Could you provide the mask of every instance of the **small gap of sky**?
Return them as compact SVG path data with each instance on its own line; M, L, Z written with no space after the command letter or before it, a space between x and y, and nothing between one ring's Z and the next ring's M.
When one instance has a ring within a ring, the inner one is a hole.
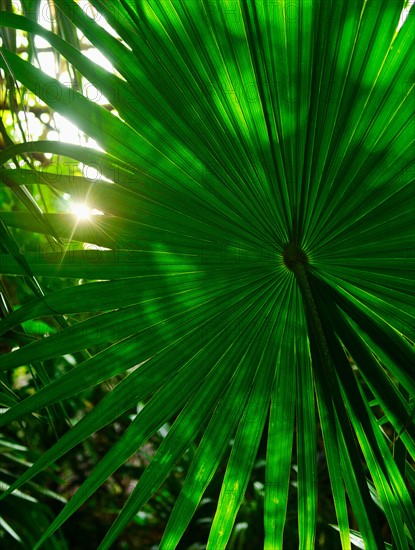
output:
M87 136L74 124L67 118L58 113L54 113L52 122L48 113L42 113L41 118L42 122L51 124L54 129L50 130L46 136L48 140L56 140L102 150L94 139ZM51 77L56 78L65 86L71 86L71 79L67 66L58 63L58 58L48 42L40 36L36 36L34 40L38 53L39 68ZM78 30L77 35L82 47L82 53L92 61L111 73L116 73L115 69L107 58ZM102 212L85 203L74 202L69 194L65 193L62 197L66 203L65 209L76 216L77 222L84 222L91 219L91 216L104 214ZM104 17L97 13L89 2L85 0L81 0L77 3L83 11L113 36L119 38L115 31L109 26ZM84 78L82 82L82 93L92 101L102 105L108 104L107 98L94 86ZM39 7L38 23L47 30L53 30L53 18L48 0L42 0ZM19 118L28 128L29 133L33 138L41 134L41 122L30 112L19 113ZM80 164L79 167L84 177L92 182L104 179L94 168ZM19 38L21 46L27 45L27 39L22 33ZM21 13L21 6L17 6L17 11ZM84 247L92 247L87 242Z
M409 0L406 5L401 14L399 23L397 29L398 32L402 26L407 18L409 14L411 7L414 5L415 1L415 0Z
M89 138L74 125L71 121L57 113L54 117L56 131L51 131L48 135L48 139L55 140L60 140L75 144L79 144L101 150L95 140ZM39 51L38 57L40 68L47 74L57 79L66 86L71 86L71 78L68 70L61 71L57 64L56 54L52 51L48 42L40 36L35 36L35 44ZM115 72L114 68L107 58L86 39L78 29L78 38L83 46L82 53L96 64L112 73ZM81 92L92 101L102 105L108 104L108 100L98 89L85 79L83 79ZM49 30L53 30L51 25L53 21L50 8L47 0L42 0L40 5L38 21L40 25ZM81 0L78 3L85 13L91 17L99 24L109 32L114 35L115 33L102 16L98 15L87 1Z

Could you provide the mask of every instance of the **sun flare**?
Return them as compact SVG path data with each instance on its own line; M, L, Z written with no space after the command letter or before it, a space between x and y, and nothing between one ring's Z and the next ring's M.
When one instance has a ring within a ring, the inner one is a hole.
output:
M70 208L70 212L76 216L78 221L85 221L90 220L92 216L99 215L104 215L101 211L91 207L85 203L72 203Z
M71 213L75 215L79 221L84 220L89 220L92 214L92 210L88 205L81 203L74 203L71 208Z

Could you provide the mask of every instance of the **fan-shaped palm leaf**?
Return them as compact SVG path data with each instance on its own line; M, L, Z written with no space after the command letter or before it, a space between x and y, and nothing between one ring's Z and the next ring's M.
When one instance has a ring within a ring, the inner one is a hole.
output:
M82 197L106 215L76 225L70 215L48 214L46 226L28 214L2 213L5 225L43 233L49 224L60 238L92 243L109 250L65 250L58 247L24 254L32 274L98 280L45 295L9 314L0 325L3 332L31 318L88 311L99 314L3 357L2 370L103 344L106 348L3 414L1 424L17 419L139 364L82 420L66 434L11 487L17 488L94 432L142 400L148 402L52 524L44 538L49 536L168 419L177 419L100 547L107 548L168 476L175 463L194 440L200 443L159 548L175 548L223 457L230 439L234 439L207 547L215 550L226 546L253 467L261 436L267 423L268 437L265 497L265 549L282 548L291 461L297 463L299 547L314 548L318 489L316 480L317 428L321 427L343 549L350 547L348 497L367 549L384 547L367 479L372 480L398 548L406 549L415 538L415 516L405 472L415 460L415 432L409 397L415 395L413 315L414 311L413 254L415 121L414 116L415 10L397 32L402 1L245 1L197 2L174 0L107 3L94 0L95 18L69 0L54 0L59 8L111 62L118 72L111 74L86 58L69 44L29 19L4 12L1 24L41 35L111 101L119 116L110 112L3 48L0 66L97 141L104 152L56 142L25 143L10 147L0 154L2 164L17 155L46 150L95 166L111 183L72 176L55 177L54 188ZM375 398L403 443L398 460L394 444L382 430L368 401ZM8 254L2 254L2 273L27 276L24 265ZM19 186L37 174L5 168L2 175ZM104 17L118 36L101 26Z

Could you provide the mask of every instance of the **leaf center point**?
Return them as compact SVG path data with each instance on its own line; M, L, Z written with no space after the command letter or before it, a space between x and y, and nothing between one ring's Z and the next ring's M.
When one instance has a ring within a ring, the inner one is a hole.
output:
M303 250L295 243L289 243L284 247L283 258L285 264L290 270L294 271L296 263L302 263L305 267L308 263L308 259L307 256Z

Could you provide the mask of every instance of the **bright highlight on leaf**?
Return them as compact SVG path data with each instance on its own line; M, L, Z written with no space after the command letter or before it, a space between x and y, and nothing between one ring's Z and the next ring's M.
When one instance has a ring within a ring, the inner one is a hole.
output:
M43 37L73 68L72 88L51 77L3 46L0 67L98 144L99 149L54 141L10 144L0 154L5 183L27 210L1 213L1 264L4 274L23 278L34 298L3 317L0 329L6 335L28 321L55 315L60 330L4 355L1 367L6 372L31 363L49 368L59 356L81 356L77 366L48 378L22 402L8 401L0 425L9 425L60 403L115 376L119 382L5 491L4 499L94 434L129 412L130 422L54 520L35 548L40 548L120 468L156 434L163 434L161 443L98 548L109 550L166 481L184 455L190 462L160 542L160 550L179 548L213 487L217 498L203 542L208 550L236 547L239 537L255 535L242 513L259 480L264 488L257 507L263 531L256 532L255 548L323 548L322 530L329 528L333 548L350 549L354 540L371 550L389 547L410 550L415 540L415 432L414 273L415 11L400 0L220 1L159 0L114 3L95 0L89 6L68 0L53 1L67 28L77 27L114 67L114 74L84 56L66 37L37 25L32 18L2 13L2 25ZM27 168L25 178L10 162L37 153L72 159L76 166L92 167L95 176L74 176L68 167L50 181ZM45 186L76 199L70 214L40 212L25 185ZM18 247L25 232L40 234L47 244L40 254ZM47 278L87 282L45 292ZM109 102L97 105L82 87L82 77ZM328 473L331 494L322 495L321 471ZM334 517L325 519L321 501L325 496ZM258 468L258 456L264 457L263 469Z

